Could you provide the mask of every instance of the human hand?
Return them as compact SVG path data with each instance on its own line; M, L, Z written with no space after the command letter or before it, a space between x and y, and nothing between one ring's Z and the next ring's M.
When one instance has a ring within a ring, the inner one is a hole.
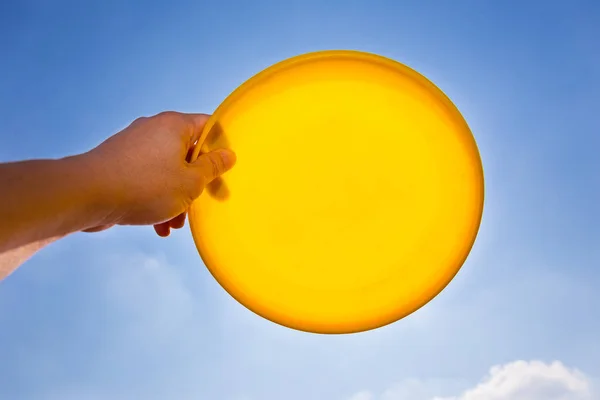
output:
M154 116L139 118L126 128L113 136L91 151L86 154L92 169L98 176L102 177L106 190L104 199L109 211L105 223L84 231L94 232L106 229L116 224L123 225L153 225L158 235L164 237L168 236L171 228L178 229L184 226L188 208L202 192L207 184L231 168L235 162L235 154L229 150L217 150L202 155L191 164L187 160L200 136L209 116L202 114L185 114L173 112L165 112Z

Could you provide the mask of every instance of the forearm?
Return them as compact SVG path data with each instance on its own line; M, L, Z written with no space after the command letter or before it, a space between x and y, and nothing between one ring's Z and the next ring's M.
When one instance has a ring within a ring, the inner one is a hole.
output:
M0 164L0 240L0 280L39 248L57 238L103 223L107 217L107 206L103 201L102 184L97 178L98 176L84 155L55 160L36 160L12 163Z
M4 279L18 267L26 261L39 250L49 244L61 238L60 236L46 239L31 243L0 253L0 280Z

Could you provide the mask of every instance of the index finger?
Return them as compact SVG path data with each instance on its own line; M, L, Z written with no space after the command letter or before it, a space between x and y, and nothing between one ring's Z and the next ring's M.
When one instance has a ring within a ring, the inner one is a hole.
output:
M203 114L184 114L187 120L189 120L191 129L190 136L191 144L195 144L200 138L204 128L207 122L211 115Z

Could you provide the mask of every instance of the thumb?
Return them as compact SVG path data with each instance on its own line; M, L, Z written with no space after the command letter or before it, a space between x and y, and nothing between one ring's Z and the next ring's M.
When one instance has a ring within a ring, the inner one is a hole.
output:
M205 185L209 183L233 167L236 161L236 154L230 150L224 149L220 149L199 156L197 160L192 165L193 169L200 174Z

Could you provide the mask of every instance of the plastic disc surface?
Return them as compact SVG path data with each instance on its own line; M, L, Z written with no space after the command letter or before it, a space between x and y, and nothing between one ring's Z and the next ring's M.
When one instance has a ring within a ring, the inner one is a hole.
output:
M195 243L206 266L223 288L248 309L276 323L299 330L321 333L349 333L377 328L409 315L432 299L451 281L468 256L476 237L483 210L484 187L482 167L476 143L464 119L454 105L435 85L407 66L373 54L350 51L325 51L294 57L270 67L244 83L219 106L207 124L202 139L202 152L227 146L237 153L237 166L213 184L191 205L190 222Z

